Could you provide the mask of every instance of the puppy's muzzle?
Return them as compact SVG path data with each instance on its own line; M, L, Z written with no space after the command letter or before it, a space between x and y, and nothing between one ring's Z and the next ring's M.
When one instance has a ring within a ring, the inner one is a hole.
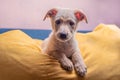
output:
M65 33L60 33L59 35L60 39L64 39L62 40L67 39L67 34Z

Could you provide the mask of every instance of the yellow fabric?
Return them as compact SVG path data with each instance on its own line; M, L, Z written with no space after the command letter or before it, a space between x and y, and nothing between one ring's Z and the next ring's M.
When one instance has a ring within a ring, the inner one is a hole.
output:
M41 53L40 45L42 41L43 40L37 40L33 39L21 31L19 30L15 30L0 34L0 80L120 80L120 29L118 28L114 25L107 25L101 24L97 26L93 32L90 32L85 34L81 33L77 33L76 37L78 41L79 46L85 62L88 68L88 70L87 75L83 78L80 77L75 74L75 71L74 71L70 73L66 71L61 68L59 63L54 59L45 54Z

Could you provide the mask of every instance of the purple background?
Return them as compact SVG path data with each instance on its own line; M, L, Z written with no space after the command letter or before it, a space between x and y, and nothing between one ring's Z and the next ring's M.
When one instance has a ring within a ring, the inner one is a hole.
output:
M52 8L55 7L61 7L70 8L75 9L73 8L81 9L87 15L88 19L88 24L84 23L86 22L81 22L79 25L78 29L81 30L93 30L97 25L101 23L110 24L114 24L120 26L120 6L120 0L0 0L0 28L10 28L33 29L51 29L51 27L49 19L48 19L45 21L43 21L43 18L47 11Z

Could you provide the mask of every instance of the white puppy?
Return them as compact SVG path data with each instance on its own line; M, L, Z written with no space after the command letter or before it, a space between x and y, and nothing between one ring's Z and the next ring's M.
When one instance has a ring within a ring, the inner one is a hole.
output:
M52 26L52 31L48 38L43 41L45 42L43 42L41 47L42 47L43 54L44 53L50 54L49 55L54 57L60 62L62 67L67 70L71 71L75 66L75 69L78 74L78 75L83 76L86 74L87 70L86 65L85 65L82 57L80 53L80 51L78 47L77 42L75 38L75 35L78 22L83 21L81 20L85 20L87 23L87 19L86 17L81 11L77 10L64 9L58 8L54 8L50 10L49 10L46 15L45 14L44 21L48 16L51 20Z

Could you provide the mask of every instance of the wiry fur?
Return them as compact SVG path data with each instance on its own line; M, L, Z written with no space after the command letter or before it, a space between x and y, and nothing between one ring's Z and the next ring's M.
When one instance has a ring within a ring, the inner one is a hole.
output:
M51 56L55 57L60 62L62 67L67 70L71 71L75 67L76 70L79 75L83 76L85 75L87 71L86 66L84 63L83 59L80 53L80 51L78 47L77 42L75 38L75 36L77 25L79 21L76 18L74 14L75 11L74 10L64 9L54 9L57 10L57 14L54 15L56 16L50 16L50 12L49 10L46 16L51 18L52 27L52 31L48 38L44 40L44 41L41 47L42 47L43 54L44 53L46 53L50 55ZM64 33L68 35L67 36L65 40L61 39L59 36L60 33ZM62 19L62 21L60 25L56 25L55 22L55 21L59 19ZM69 24L69 20L75 23L73 24L75 25L71 26Z

